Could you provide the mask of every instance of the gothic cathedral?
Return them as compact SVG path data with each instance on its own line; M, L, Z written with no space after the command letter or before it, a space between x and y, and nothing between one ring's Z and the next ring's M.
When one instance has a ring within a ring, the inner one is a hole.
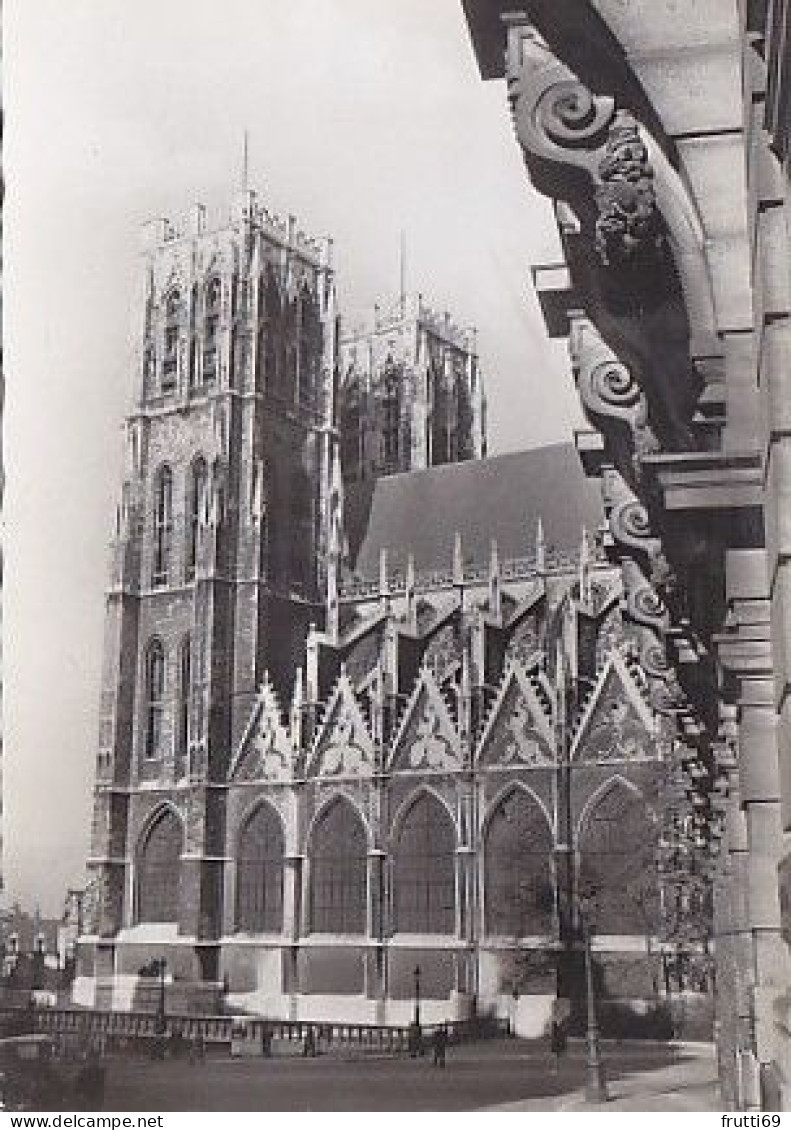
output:
M407 1023L419 966L426 1021L521 1009L520 1030L539 1030L570 969L563 961L583 914L590 918L610 996L649 1004L662 986L661 948L672 943L680 897L692 915L690 888L675 893L665 865L676 840L667 809L672 731L652 707L637 640L624 618L620 568L608 562L599 497L568 444L486 459L484 396L474 340L414 301L367 333L340 333L330 241L316 242L245 194L226 225L214 229L199 208L182 231L160 223L147 250L138 393L126 426L127 458L107 598L105 649L91 853L91 913L80 946L76 1001L125 1010L140 1005L146 962L166 956L170 1010L206 1014L223 1006L272 1018L380 1024Z

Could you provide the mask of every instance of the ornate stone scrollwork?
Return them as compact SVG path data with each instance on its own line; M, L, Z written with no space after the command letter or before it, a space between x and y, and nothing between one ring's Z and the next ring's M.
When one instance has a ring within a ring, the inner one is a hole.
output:
M507 80L514 127L534 184L542 193L570 205L579 224L576 234L563 242L576 289L583 296L587 312L645 394L652 432L671 450L689 450L695 448L692 420L702 385L689 353L690 329L668 232L668 218L661 212L651 154L660 152L644 125L609 95L592 92L556 57L527 20L508 23Z
M585 316L573 316L571 320L569 350L584 411L591 424L603 433L608 442L612 458L622 475L638 478L641 457L659 450L659 444L648 423L648 406L645 394L629 369L603 340L593 323Z
M633 496L616 504L609 513L608 518L611 535L622 551L625 549L639 555L646 561L648 577L653 584L666 584L671 578L671 569L663 552L661 540L653 534L647 509L640 500Z
M659 261L665 253L665 240L654 189L654 175L649 163L648 150L640 135L637 123L630 113L621 110L617 112L609 132L605 153L598 165L599 184L594 193L598 210L595 244L597 252L603 264L639 267L648 260Z
M640 134L639 124L628 110L616 109L613 97L593 94L564 64L557 60L542 37L529 24L511 28L507 72L509 97L518 139L526 152L541 159L578 167L588 175L593 186L592 199L596 213L594 246L603 266L638 266L650 259L660 259L665 253L665 236L654 189L654 179L647 147Z
M664 636L670 625L670 618L668 610L659 594L646 580L636 562L626 559L621 566L625 592L625 612L629 619L634 623L650 629L654 633Z
M595 96L572 72L553 55L545 40L531 25L513 25L509 30L506 75L509 98L518 139L524 148L540 157L568 163L570 150L576 154L576 163L595 176L598 161L597 154L602 151L609 127L615 115L615 104L613 98Z

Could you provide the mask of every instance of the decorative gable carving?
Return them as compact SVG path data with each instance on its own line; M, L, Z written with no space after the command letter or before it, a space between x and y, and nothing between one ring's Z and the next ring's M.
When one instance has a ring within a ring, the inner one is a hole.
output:
M328 703L323 719L315 740L306 775L312 777L343 777L371 775L375 767L375 753L373 740L346 670L342 669L337 683Z
M455 626L452 622L444 625L436 631L428 642L423 657L423 662L432 672L438 684L442 684L455 675L461 664L461 650Z
M247 727L241 741L229 774L229 780L242 781L264 780L283 781L291 779L293 760L293 752L289 733L283 722L277 695L267 675L260 690Z
M571 756L585 761L626 761L658 757L655 745L657 729L655 720L630 672L620 652L613 652L603 670L582 715L572 745Z
M510 619L510 634L506 654L509 660L529 665L536 655L542 651L542 621L545 611L543 582L537 581L531 585L530 589L520 602Z
M388 768L395 771L430 771L443 772L458 771L462 766L459 735L433 674L423 666L395 738Z
M554 741L553 725L550 711L521 665L511 665L505 673L479 743L478 764L507 767L515 765L536 766L551 764L553 759Z

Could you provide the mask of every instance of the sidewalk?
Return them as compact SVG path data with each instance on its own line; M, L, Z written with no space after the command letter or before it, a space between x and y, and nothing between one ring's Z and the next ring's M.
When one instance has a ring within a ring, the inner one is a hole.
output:
M652 1111L716 1111L721 1109L716 1071L715 1051L712 1045L699 1043L679 1043L677 1047L678 1059L675 1063L651 1070L636 1072L608 1082L609 1102L602 1104L587 1103L583 1089L551 1098L533 1099L483 1108L492 1111L591 1111L595 1110L647 1112ZM605 1054L605 1069L608 1055L617 1054L617 1049L609 1049Z

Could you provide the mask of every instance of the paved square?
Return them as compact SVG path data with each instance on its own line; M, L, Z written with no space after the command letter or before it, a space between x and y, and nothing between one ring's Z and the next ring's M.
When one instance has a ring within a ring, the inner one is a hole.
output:
M227 1056L211 1056L200 1066L179 1060L156 1063L135 1059L112 1059L109 1064L105 1110L173 1111L178 1110L237 1111L330 1111L473 1110L491 1106L506 1109L575 1109L585 1080L584 1045L572 1044L556 1073L547 1049L518 1041L499 1040L450 1048L445 1071L432 1067L431 1058L384 1057L335 1051L308 1061L292 1054L278 1054L269 1059L232 1059ZM631 1104L641 1089L653 1095L646 1109L717 1109L713 1089L714 1069L712 1052L634 1043L604 1047L606 1070L616 1110L625 1101ZM662 1095L691 1089L692 1105L679 1105L671 1098L665 1106Z

